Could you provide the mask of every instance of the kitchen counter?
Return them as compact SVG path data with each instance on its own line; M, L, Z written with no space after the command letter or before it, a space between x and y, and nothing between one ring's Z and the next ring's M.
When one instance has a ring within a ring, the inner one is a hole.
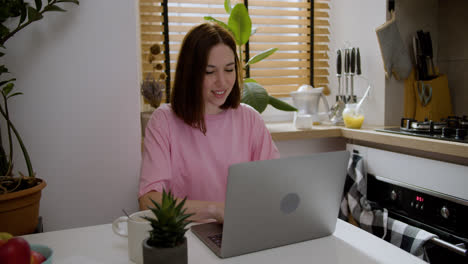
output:
M468 159L468 144L411 136L402 135L376 131L374 130L382 127L364 127L360 129L349 129L342 126L320 125L313 126L313 128L308 130L299 130L295 128L292 122L283 123L268 123L266 124L272 136L273 140L278 141L302 139L327 138L338 137L343 137L352 141L358 141L404 148L427 152L431 152L437 154L448 155L464 159Z
M221 259L212 253L190 230L186 233L188 244L188 263L202 263L206 264L225 263L325 263L359 264L376 263L426 263L401 249L344 221L338 220L334 234L323 238L312 240L225 259ZM127 248L128 244L127 239L114 234L110 224L101 225L50 232L22 236L30 243L46 245L54 249L53 263L74 264L80 264L84 263L91 264L117 263L128 264L133 263L128 258Z

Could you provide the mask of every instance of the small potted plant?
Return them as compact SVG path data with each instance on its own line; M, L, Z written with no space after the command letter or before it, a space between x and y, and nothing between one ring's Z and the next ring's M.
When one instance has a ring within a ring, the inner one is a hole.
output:
M6 140L2 142L2 134L0 134L0 231L7 232L15 235L21 235L33 233L38 225L39 203L41 195L41 191L46 185L44 180L37 178L32 166L30 158L25 145L22 140L19 132L14 125L8 105L9 101L14 97L23 93L14 91L16 78L12 77L6 66L2 64L0 67L0 93L1 97L0 110L0 122L1 132L6 133ZM34 0L35 6L23 0L0 0L0 57L4 56L6 51L5 43L17 33L32 23L40 20L44 17L45 13L54 11L63 12L67 11L59 6L64 3L72 3L78 5L79 0L49 0L43 4L43 0ZM14 148L13 141L15 137L20 147L27 167L27 177L20 172L15 176L13 170L13 153Z
M142 217L151 223L152 230L149 231L150 236L143 241L143 260L144 264L154 263L163 264L185 264L188 262L187 251L187 242L185 234L188 230L186 226L192 222L187 219L194 214L186 214L186 209L184 206L186 198L178 203L170 190L167 194L163 189L162 200L160 204L151 199L154 207L150 209L156 217Z

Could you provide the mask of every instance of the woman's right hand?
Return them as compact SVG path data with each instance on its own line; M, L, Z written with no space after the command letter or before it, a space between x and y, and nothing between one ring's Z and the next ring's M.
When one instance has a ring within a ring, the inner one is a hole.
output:
M214 203L210 203L205 207L199 208L196 213L191 219L195 222L202 222L204 223L209 222L213 222L214 219L215 221L219 223L223 223L224 221L224 203L216 202L212 202Z

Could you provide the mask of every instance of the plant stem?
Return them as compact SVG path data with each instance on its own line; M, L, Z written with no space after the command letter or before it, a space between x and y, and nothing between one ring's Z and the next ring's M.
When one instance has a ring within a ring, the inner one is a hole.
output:
M238 51L240 67L241 67L240 71L239 71L241 75L239 79L242 80L243 80L244 70L244 66L242 65L244 65L242 53L242 46L240 45L238 45Z
M18 132L15 127L9 119L2 107L0 105L0 112L4 117L10 126L15 135L22 150L24 156L28 171L29 177L34 177L34 173L32 167L32 166L29 155L25 146L24 145L22 140Z
M7 129L9 145L9 160L10 160L7 173L6 174L6 175L10 175L12 170L12 166L13 162L12 163L13 157L13 150L11 132L11 126L9 122L7 122ZM6 95L2 92L3 97L4 99L5 113L7 118L9 119L9 113L7 103L7 99Z

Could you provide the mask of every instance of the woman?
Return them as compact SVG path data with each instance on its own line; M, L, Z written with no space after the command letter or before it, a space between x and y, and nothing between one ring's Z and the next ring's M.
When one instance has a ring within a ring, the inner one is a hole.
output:
M172 191L177 198L188 197L185 205L188 213L194 213L191 220L201 222L215 220L223 222L225 197L228 168L232 164L257 160L279 158L279 153L259 113L249 106L240 104L241 91L240 84L240 73L241 69L236 52L235 41L229 32L217 24L206 23L195 27L185 36L179 55L171 101L170 105L163 105L155 110L146 128L140 180L139 197L140 209L146 209L153 206L150 199L160 202L163 189Z

